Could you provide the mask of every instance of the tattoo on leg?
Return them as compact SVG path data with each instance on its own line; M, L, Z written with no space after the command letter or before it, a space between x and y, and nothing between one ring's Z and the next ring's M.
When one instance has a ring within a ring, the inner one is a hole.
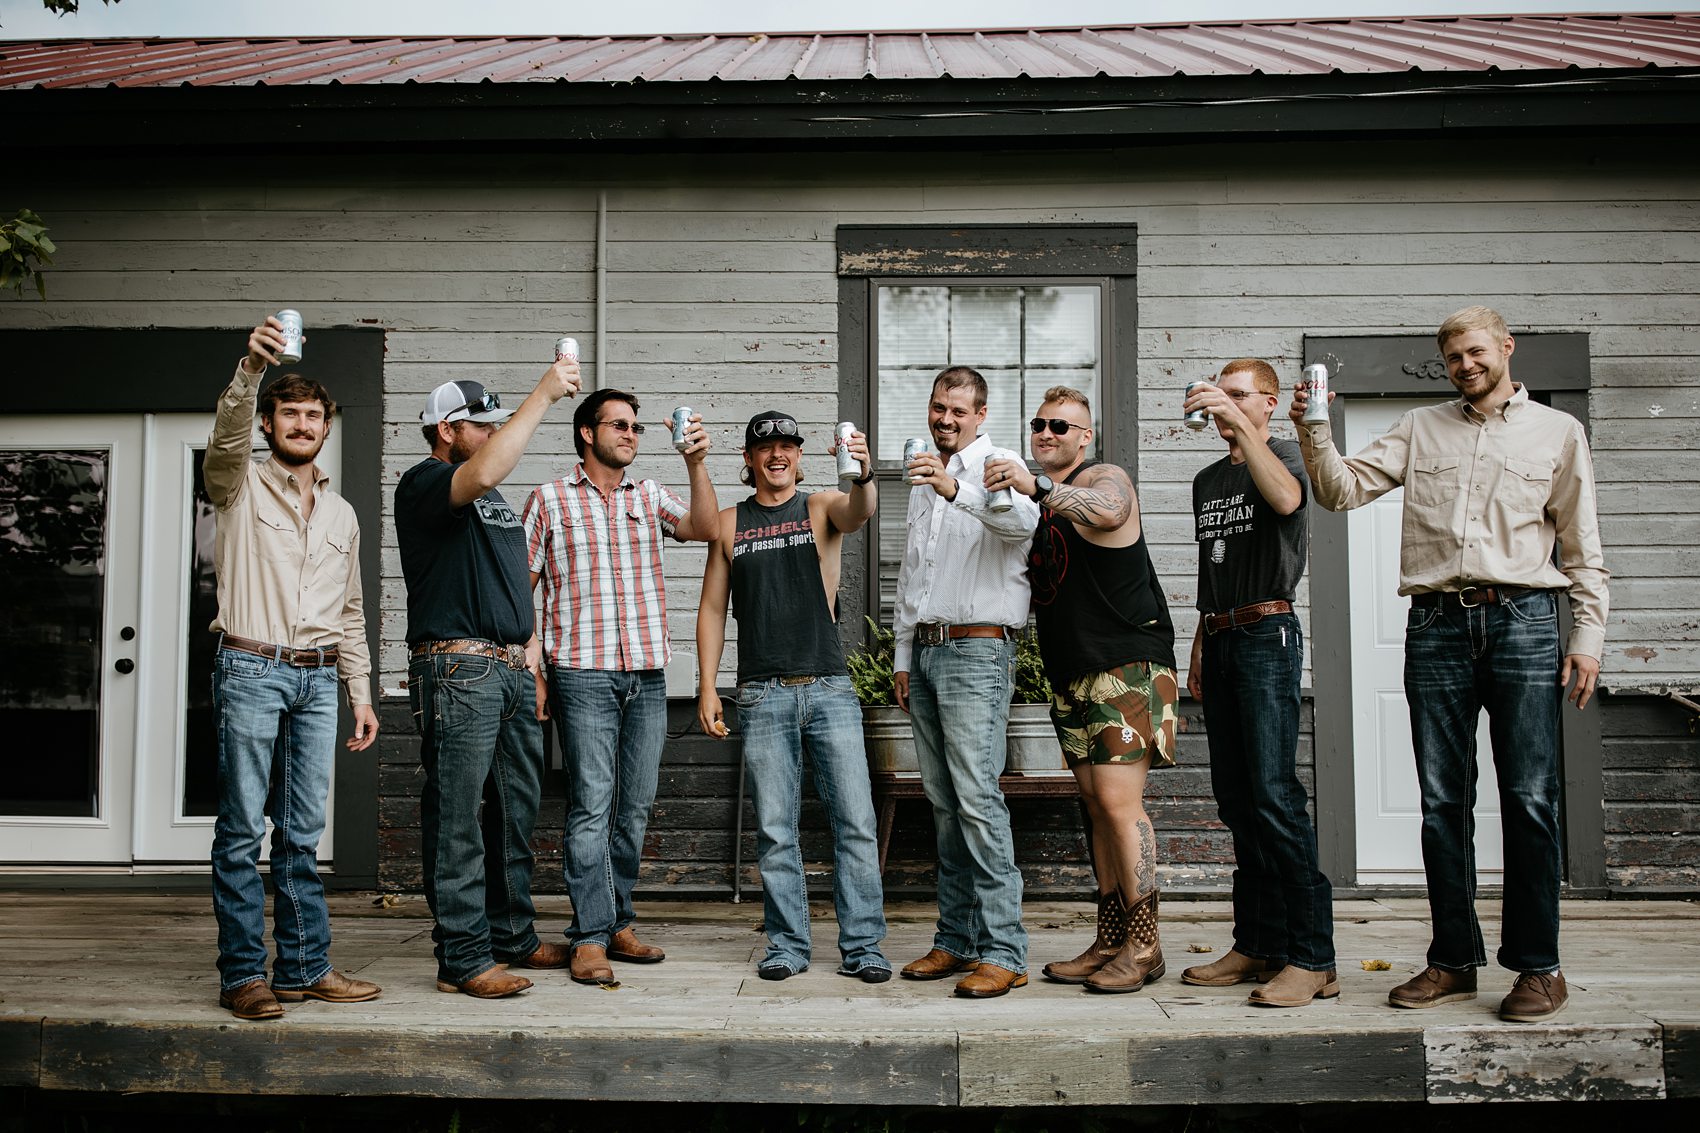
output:
M1137 894L1142 897L1152 892L1156 888L1155 875L1155 845L1154 834L1150 821L1146 818L1142 818L1135 824L1138 841Z

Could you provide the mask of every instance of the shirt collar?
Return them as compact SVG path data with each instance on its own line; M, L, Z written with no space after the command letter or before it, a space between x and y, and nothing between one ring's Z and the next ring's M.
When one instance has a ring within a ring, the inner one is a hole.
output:
M1495 411L1507 421L1530 402L1526 386L1513 382L1514 394ZM1463 414L1467 420L1478 423L1487 421L1488 417L1477 410L1465 399L1460 398L1458 403Z
M300 478L277 460L275 456L266 458L260 465L261 474L268 477L279 489L300 493ZM316 490L327 489L330 483L330 477L314 463L312 467L314 473L313 484Z
M961 468L966 467L976 450L982 448L988 450L992 447L991 440L988 434L979 434L971 443L953 454L949 463L950 467ZM984 456L984 452L978 455Z
M568 482L576 486L585 483L590 483L595 486L586 472L583 461L577 463L568 477ZM637 483L630 476L628 470L622 468L622 476L620 481L616 486L616 490L633 489Z

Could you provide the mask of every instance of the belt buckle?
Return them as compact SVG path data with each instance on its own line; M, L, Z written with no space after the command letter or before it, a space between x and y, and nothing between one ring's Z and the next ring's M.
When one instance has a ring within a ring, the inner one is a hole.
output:
M511 669L520 670L525 668L525 649L523 645L510 644L505 646L497 646L504 656L504 660Z
M917 640L920 645L933 646L943 645L948 639L948 626L941 623L923 623L917 626Z
M782 676L778 679L781 686L800 686L814 683L818 678L813 675Z
M1477 593L1481 593L1482 588L1472 585L1461 589L1458 593L1460 606L1464 608L1475 608L1485 603L1481 600L1475 601L1468 601L1465 596L1473 592Z

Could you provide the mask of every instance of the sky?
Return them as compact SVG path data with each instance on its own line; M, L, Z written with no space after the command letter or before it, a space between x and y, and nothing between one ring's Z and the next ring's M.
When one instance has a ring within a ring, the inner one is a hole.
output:
M168 36L470 35L589 35L929 29L1114 25L1136 23L1344 16L1501 14L1512 12L1609 12L1679 10L1650 8L1646 3L1480 0L1163 0L1141 3L1130 0L643 0L592 3L585 0L123 0L114 6L83 0L80 13L60 18L44 10L39 0L0 0L0 39Z

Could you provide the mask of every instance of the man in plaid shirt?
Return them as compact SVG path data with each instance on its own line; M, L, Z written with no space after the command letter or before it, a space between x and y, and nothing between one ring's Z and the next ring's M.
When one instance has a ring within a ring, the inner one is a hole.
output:
M711 445L698 415L692 415L682 452L689 477L689 505L652 479L636 480L627 473L645 428L637 419L638 401L631 394L608 388L587 396L574 414L574 442L580 461L570 474L534 490L524 509L532 585L543 585L543 646L549 674L537 676L540 712L547 697L557 725L570 784L565 843L566 880L573 907L571 977L585 984L615 984L609 959L650 964L664 960L664 950L637 940L632 900L666 732L665 668L669 658L661 537L707 542L718 529L718 502L703 461Z

